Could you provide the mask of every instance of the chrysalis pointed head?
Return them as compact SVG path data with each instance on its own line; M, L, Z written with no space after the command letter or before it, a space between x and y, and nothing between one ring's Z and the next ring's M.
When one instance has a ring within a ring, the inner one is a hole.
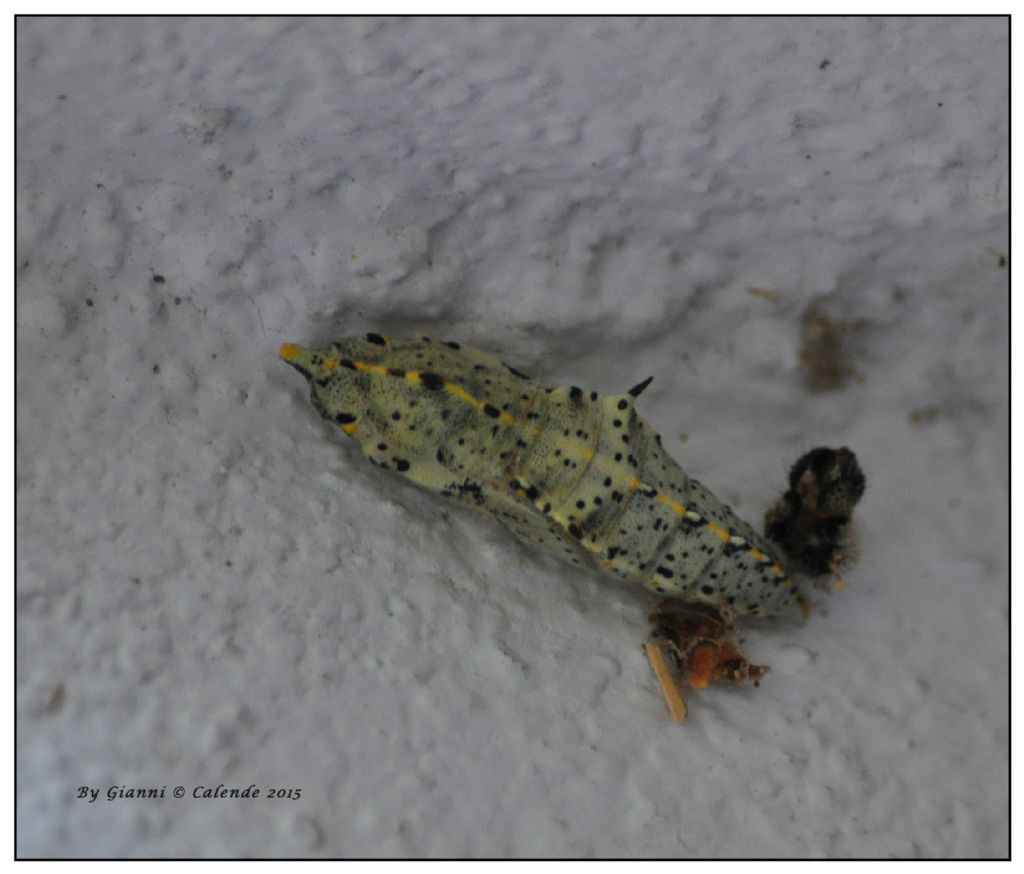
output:
M308 378L312 378L318 367L313 364L314 352L296 344L290 343L284 343L279 348L278 353L280 358Z
M327 350L313 350L291 343L283 343L278 350L279 357L302 374L310 384L310 400L322 417L338 424L351 436L358 427L357 417L354 411L358 404L360 392L350 377L353 371L352 362L342 357L342 351L336 343Z

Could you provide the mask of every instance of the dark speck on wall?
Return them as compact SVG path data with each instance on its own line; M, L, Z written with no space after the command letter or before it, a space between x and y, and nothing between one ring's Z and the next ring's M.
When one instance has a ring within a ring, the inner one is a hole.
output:
M159 274L154 274L153 279L154 283L162 284L166 282L165 277Z

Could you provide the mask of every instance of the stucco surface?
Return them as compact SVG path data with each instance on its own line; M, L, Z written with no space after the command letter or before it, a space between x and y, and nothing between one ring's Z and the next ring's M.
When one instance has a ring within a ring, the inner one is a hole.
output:
M1003 20L523 20L19 20L17 27L17 851L24 856L1001 856L1007 854L1008 38ZM851 446L869 479L858 517L858 562L804 624L750 623L743 630L749 654L773 669L760 687L699 694L683 727L672 723L644 657L646 596L531 554L498 526L374 469L311 409L300 379L276 359L277 346L366 331L424 334L476 344L545 379L616 393L653 374L639 407L683 466L757 526L799 454L816 445ZM193 798L218 785L260 788L261 798ZM106 798L109 788L165 788L165 799ZM267 799L270 788L299 789L300 798Z

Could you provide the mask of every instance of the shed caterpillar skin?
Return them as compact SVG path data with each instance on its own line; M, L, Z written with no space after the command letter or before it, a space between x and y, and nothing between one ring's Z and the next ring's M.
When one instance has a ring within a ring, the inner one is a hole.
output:
M397 340L371 333L339 339L320 351L285 343L279 356L308 379L314 408L358 442L368 459L452 500L487 510L523 542L582 567L590 567L668 598L653 616L657 631L647 649L673 712L680 721L686 706L673 703L670 683L701 687L713 680L740 682L759 677L766 669L749 664L729 637L734 616L805 616L808 602L776 557L773 547L680 467L663 449L660 438L633 407L649 379L620 395L605 395L571 386L548 385L532 379L483 351L425 338Z

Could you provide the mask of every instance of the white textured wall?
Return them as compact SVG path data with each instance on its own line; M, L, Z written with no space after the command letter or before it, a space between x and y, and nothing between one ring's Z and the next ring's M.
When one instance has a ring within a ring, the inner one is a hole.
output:
M18 622L18 853L27 856L102 855L986 856L1007 854L1007 304L1008 138L1007 27L1001 20L593 20L21 21L18 30ZM813 445L852 446L869 479L859 518L860 562L805 626L748 624L749 653L774 668L760 689L716 690L694 697L686 725L672 724L643 653L645 597L531 555L499 527L374 470L311 410L300 378L275 358L282 340L308 343L366 330L427 333L492 349L528 372L609 392L655 375L639 406L683 465L755 523L781 489L788 464ZM811 392L798 362L802 315L814 300L840 327L853 377L838 390ZM296 800L104 800L106 788L215 785L301 788ZM80 785L102 790L95 804L75 797Z

